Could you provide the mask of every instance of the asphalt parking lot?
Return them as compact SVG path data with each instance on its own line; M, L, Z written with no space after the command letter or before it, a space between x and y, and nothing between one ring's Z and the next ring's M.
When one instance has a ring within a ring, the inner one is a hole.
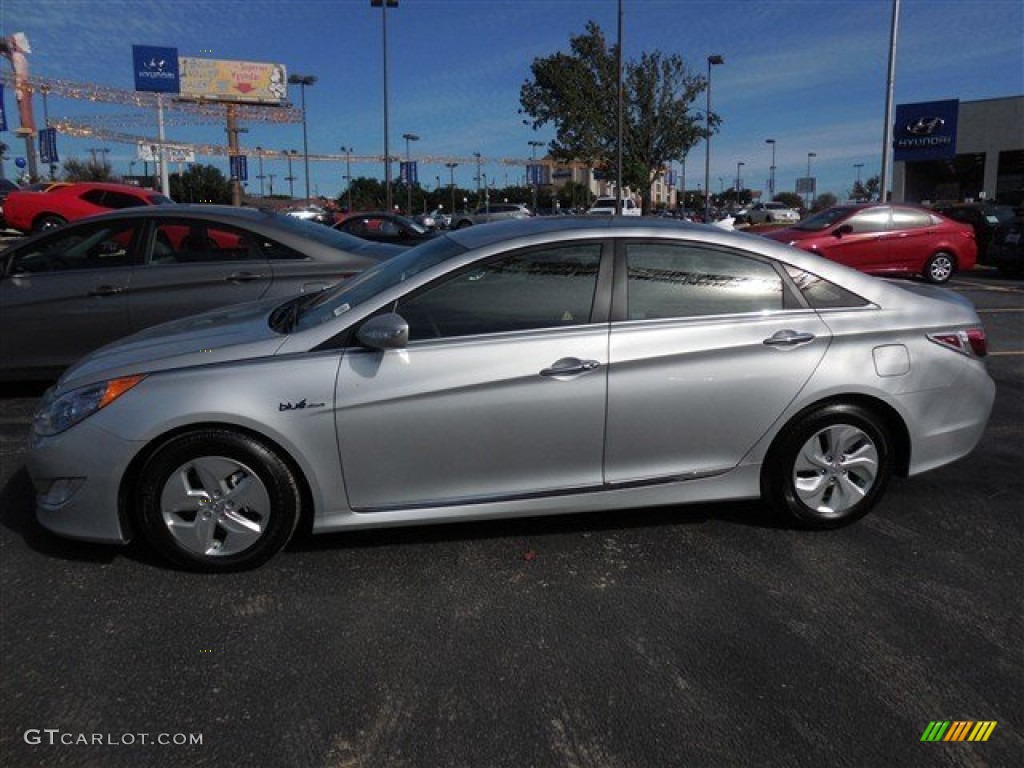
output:
M93 546L56 539L33 522L31 485L23 468L24 446L40 387L6 387L0 395L0 766L595 766L1012 766L1024 755L1024 524L1020 500L1024 495L1024 284L980 271L956 279L954 287L976 303L989 333L990 371L999 388L993 417L977 451L952 467L893 484L877 511L854 526L830 533L806 533L777 524L754 502L302 538L257 572L203 577L169 569L142 550ZM921 742L932 721L996 722L986 742Z

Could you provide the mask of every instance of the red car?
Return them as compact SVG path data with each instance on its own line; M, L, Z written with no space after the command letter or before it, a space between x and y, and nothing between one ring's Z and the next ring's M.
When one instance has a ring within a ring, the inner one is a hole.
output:
M4 203L3 214L8 226L24 233L34 233L62 226L69 221L116 209L173 203L173 201L154 190L113 183L81 182L52 187L47 191L16 191L10 193Z
M910 205L888 204L852 204L835 206L812 216L792 227L763 233L765 237L789 244L867 273L882 275L919 275L934 283L945 283L955 272L973 269L977 258L977 246L973 228L928 210Z

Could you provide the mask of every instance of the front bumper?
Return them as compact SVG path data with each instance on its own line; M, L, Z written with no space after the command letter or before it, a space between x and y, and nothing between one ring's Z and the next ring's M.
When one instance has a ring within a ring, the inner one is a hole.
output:
M120 484L127 467L140 445L126 441L98 427L86 420L63 433L49 437L32 436L26 466L36 491L36 516L45 528L61 536L96 542L122 544L128 542L129 536L120 518L119 509Z

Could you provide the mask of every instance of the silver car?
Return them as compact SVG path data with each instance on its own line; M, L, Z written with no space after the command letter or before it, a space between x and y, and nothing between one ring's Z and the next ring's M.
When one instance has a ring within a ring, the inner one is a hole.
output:
M139 207L82 219L55 230L17 242L0 255L0 380L54 379L60 371L86 353L112 341L152 325L234 303L320 291L405 249L395 245L374 243L281 214L249 208L175 205Z
M529 208L523 204L511 203L491 203L479 206L474 212L463 212L453 216L450 223L451 229L462 229L472 225L502 221L528 218L533 215Z
M175 564L206 571L253 567L282 548L303 519L314 532L758 498L808 528L832 528L859 518L879 501L891 475L910 476L950 463L971 451L983 433L995 395L985 364L985 333L971 304L935 286L883 281L761 237L658 219L582 217L506 222L442 235L319 295L233 307L154 328L100 350L72 367L45 397L35 417L28 462L42 525L62 535L103 542L124 542L138 535Z

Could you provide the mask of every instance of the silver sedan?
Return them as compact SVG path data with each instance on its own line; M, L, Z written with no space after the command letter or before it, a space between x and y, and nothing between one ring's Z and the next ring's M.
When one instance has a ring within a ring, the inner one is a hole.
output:
M656 219L581 217L510 222L450 233L384 262L343 285L314 296L237 306L150 329L96 352L69 370L45 398L35 418L28 469L37 490L38 519L55 533L94 541L124 542L137 535L180 567L228 571L260 564L284 546L303 519L314 532L756 498L807 528L833 528L860 518L879 501L892 475L910 476L950 463L971 451L982 436L995 391L984 364L985 333L971 304L943 288L877 279L760 237Z

